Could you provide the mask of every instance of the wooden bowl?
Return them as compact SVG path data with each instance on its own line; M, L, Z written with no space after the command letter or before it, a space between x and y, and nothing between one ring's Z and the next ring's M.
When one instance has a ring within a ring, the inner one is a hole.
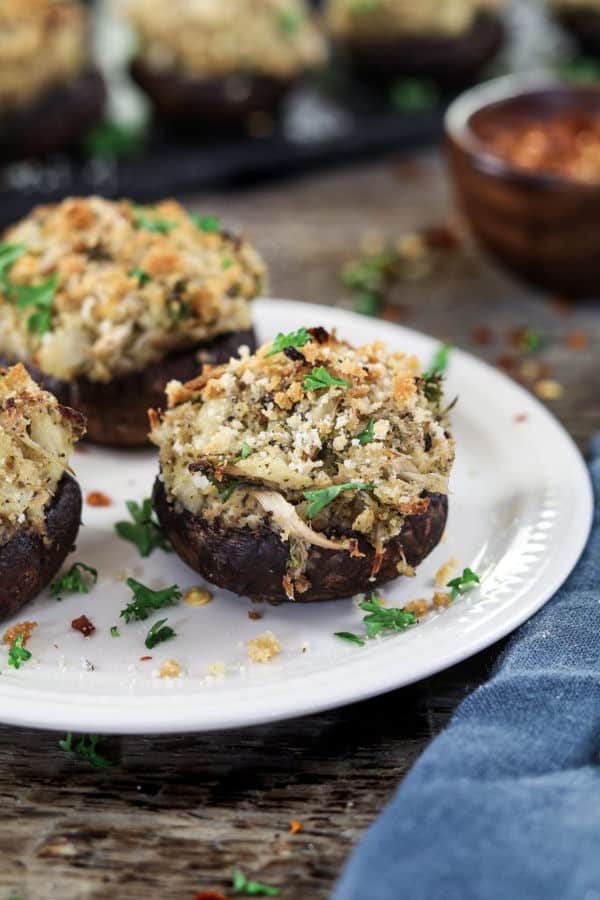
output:
M556 293L577 297L598 294L600 283L600 183L582 183L553 175L519 169L493 153L485 139L492 129L550 117L562 112L600 115L600 86L566 86L543 77L524 79L517 75L481 85L461 95L449 108L446 119L446 133L450 167L459 202L476 237L495 258L527 281Z

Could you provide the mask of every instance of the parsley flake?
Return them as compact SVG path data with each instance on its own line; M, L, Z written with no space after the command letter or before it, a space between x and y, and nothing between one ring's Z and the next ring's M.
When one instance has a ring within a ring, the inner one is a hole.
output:
M224 257L221 262L221 267L223 271L225 271L231 268L234 264L234 260L230 257Z
M110 631L111 637L115 638L119 638L121 636L120 633L119 628L116 626L111 626Z
M288 334L278 333L275 339L272 343L270 350L265 355L265 359L289 348L301 348L312 339L310 333L303 327L294 332Z
M3 242L0 242L0 276L4 276L10 269L15 261L27 252L27 247L22 244L11 244Z
M54 274L38 285L26 285L14 284L7 280L6 274L2 272L2 287L9 301L14 302L19 309L34 308L28 319L28 330L41 336L51 329L54 297L58 286L58 276Z
M397 632L405 630L410 626L415 624L417 620L416 614L401 608L389 608L381 606L375 599L373 595L371 595L359 604L360 609L368 613L363 620L368 638L372 639L382 632L389 631Z
M303 385L304 389L308 391L315 391L332 387L351 387L351 382L346 379L336 377L331 375L325 367L321 366L312 369L311 373L304 378Z
M308 518L313 518L327 506L332 502L343 492L351 490L359 490L372 491L376 488L374 484L358 482L351 482L346 484L334 485L327 488L316 490L305 491L303 495L305 499L311 501L307 512Z
M151 589L132 578L127 578L126 583L133 593L133 600L121 611L120 615L128 624L132 621L142 621L148 618L151 611L170 605L181 598L182 594L177 585L173 585L164 589L157 591Z
M121 538L135 544L142 557L147 557L156 549L160 549L167 553L172 552L171 546L160 524L154 515L151 498L146 498L140 505L134 501L128 501L126 505L133 522L120 521L115 524L115 529Z
M296 34L301 27L304 21L304 16L301 12L291 9L280 9L277 15L277 25L280 32L287 37L291 37Z
M390 102L395 109L402 112L418 112L435 108L440 103L440 94L435 82L430 79L420 78L405 78L397 81L392 85L390 92Z
M459 596L463 595L480 584L480 577L468 567L464 569L462 574L446 584L451 590L451 599L454 600Z
M24 635L21 633L17 635L8 652L8 665L16 669L20 668L21 664L29 660L32 655L23 645Z
M136 227L147 231L151 233L168 234L179 225L177 222L163 218L148 212L145 207L135 207L133 211L134 217L134 223Z
M249 445L245 441L242 445L239 456L239 460L244 460L248 458L252 451Z
M135 267L128 272L129 277L136 278L138 281L140 286L144 286L151 280L151 276L142 269L138 267Z
M334 636L345 641L361 646L365 646L365 641L355 634L348 632L339 632L334 634Z
M84 149L89 156L99 159L115 159L128 158L134 156L142 150L148 135L148 123L144 122L133 124L123 124L115 122L106 121L92 128L84 138Z
M112 767L112 763L98 753L96 749L99 738L97 735L82 735L80 739L74 747L73 744L73 735L69 731L64 738L58 741L59 748L65 752L73 752L90 762L95 768L108 768Z
M194 212L189 212L189 216L198 229L206 233L212 234L221 232L222 224L220 218L215 215L204 215Z
M271 886L255 881L247 879L240 870L235 870L232 874L232 890L234 894L243 894L249 896L268 896L272 897L279 896L280 892L280 888Z
M374 419L371 419L368 424L366 429L356 436L357 438L362 446L370 443L375 440L374 431Z
M449 364L451 352L453 348L451 344L441 344L434 354L428 369L423 375L424 380L430 380L446 372Z
M51 587L51 595L61 602L63 593L89 593L90 584L94 584L97 582L98 574L97 570L81 562L76 562L71 567L64 575L52 582Z
M177 636L175 632L170 626L166 625L167 619L165 618L156 622L149 630L145 640L145 646L149 649L153 649L156 645Z

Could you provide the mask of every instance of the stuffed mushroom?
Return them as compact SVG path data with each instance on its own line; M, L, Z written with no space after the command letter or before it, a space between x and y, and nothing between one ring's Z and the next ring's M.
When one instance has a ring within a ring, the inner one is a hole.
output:
M242 346L255 347L249 302L264 287L265 269L258 255L248 243L222 230L216 217L190 214L174 201L165 201L153 207L138 207L127 201L111 202L93 196L39 208L7 232L0 247L0 355L4 364L20 361L64 404L78 409L87 417L89 438L96 443L118 446L138 446L146 443L148 430L147 409L162 402L165 386L170 379L188 380L196 375L202 362L223 363Z
M5 618L14 614L28 601L37 595L52 579L73 547L80 526L81 494L77 483L69 473L69 454L85 430L84 418L76 411L61 406L53 396L38 387L21 364L0 372L0 616Z
M258 113L275 113L288 92L305 73L322 65L327 57L325 40L315 25L309 5L303 0L230 0L226 2L174 0L130 0L127 4L128 16L140 40L140 50L132 65L132 73L136 81L150 97L159 115L181 128L194 131L251 122L252 115Z
M329 0L326 7L326 21L334 43L357 69L366 77L390 79L405 76L427 76L452 85L471 81L494 57L502 44L504 32L498 13L502 0L422 0L416 3L404 0Z
M154 489L154 508L177 553L194 569L215 584L254 599L272 601L324 601L367 591L401 575L410 575L441 539L446 524L448 481L455 451L445 418L440 379L421 375L416 359L387 351L382 343L355 348L321 328L301 329L262 347L254 356L246 352L224 366L206 367L198 378L184 385L176 382L168 386L168 411L151 414L151 438L160 450L160 474Z
M103 78L90 62L87 34L88 27L87 12L83 6L70 0L4 0L0 5L0 159L45 155L76 143L102 115L105 97Z

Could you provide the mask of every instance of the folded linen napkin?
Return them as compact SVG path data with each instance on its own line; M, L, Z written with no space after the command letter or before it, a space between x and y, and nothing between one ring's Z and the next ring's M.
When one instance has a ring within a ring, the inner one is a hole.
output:
M348 863L333 900L544 900L600 900L600 437L595 440L592 473L596 495L596 509L592 536L580 563L556 596L515 634L496 665L492 678L461 704L448 728L432 743L403 782L393 800L368 832Z

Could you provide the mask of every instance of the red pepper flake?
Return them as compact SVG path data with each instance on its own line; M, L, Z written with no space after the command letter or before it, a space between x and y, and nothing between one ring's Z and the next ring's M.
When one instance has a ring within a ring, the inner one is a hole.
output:
M458 234L448 224L429 226L422 229L421 235L427 247L432 250L449 251L455 251L461 247L462 242Z
M528 421L528 415L524 413L518 413L520 414L515 414L514 418L514 422L519 424Z
M85 614L83 614L72 621L71 626L73 629L78 631L86 638L92 635L95 630L95 627Z
M263 613L257 610L249 610L248 613L248 618L254 621L259 620L263 618Z
M304 827L302 823L298 820L292 819L290 822L290 826L289 830L291 834L297 834L303 831Z
M141 661L148 661L153 659L153 657L151 656L143 656L138 659Z
M99 491L93 491L88 494L86 498L87 504L93 507L107 507L112 505L113 501L107 494Z
M483 325L474 328L472 332L472 338L475 343L479 345L489 345L493 343L494 337L492 329L487 326Z
M198 893L194 896L193 900L227 900L227 898L222 894L216 891L210 890L202 891Z
M575 330L566 335L566 343L569 348L575 350L584 350L588 348L590 344L590 338L583 330Z

